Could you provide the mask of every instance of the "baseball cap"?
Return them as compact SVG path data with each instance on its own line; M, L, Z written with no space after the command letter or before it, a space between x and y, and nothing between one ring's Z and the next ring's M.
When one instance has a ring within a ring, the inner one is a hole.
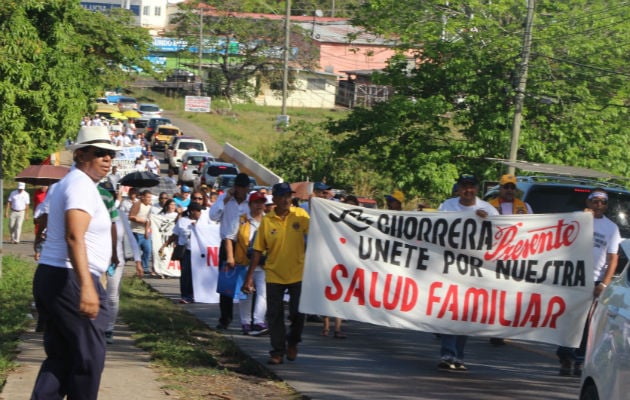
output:
M18 182L18 184L17 188L20 189L25 189L26 185L24 182Z
M182 185L181 190L183 193L187 193L191 192L191 190L188 186L184 185Z
M460 174L457 181L457 184L468 184L477 185L479 182L477 178L474 174Z
M272 205L274 204L273 200L273 196L271 195L266 195L266 201L265 205Z
M501 176L499 184L502 186L510 183L515 185L517 184L517 180L515 176L511 174L505 174Z
M326 183L320 182L315 182L313 188L313 190L318 190L323 191L332 189L331 188L331 186L324 184Z
M392 200L400 202L402 205L403 201L404 203L405 197L402 191L398 190L394 190L390 195L386 195L385 197L387 201L392 201Z
M288 193L295 193L292 189L289 183L285 182L281 182L281 183L274 184L272 188L272 193L274 196L287 194Z
M265 195L261 193L256 191L256 192L251 193L249 196L248 202L250 203L262 200L266 201L266 197Z

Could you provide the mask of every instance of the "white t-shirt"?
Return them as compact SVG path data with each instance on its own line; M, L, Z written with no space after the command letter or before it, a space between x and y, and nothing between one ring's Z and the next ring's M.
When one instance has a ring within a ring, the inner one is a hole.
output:
M147 159L146 166L147 170L155 174L159 175L159 172L160 164L158 160L154 158L153 160L149 159L148 161Z
M12 211L24 211L30 203L29 193L24 190L15 190L11 192L7 201L9 202Z
M47 230L47 238L43 246L40 263L56 267L73 269L68 254L68 246L66 240L65 212L74 209L82 210L88 213L91 217L85 237L86 248L89 268L91 273L99 276L106 271L111 260L112 243L111 238L111 228L112 222L107 209L97 189L96 184L88 175L77 169L72 169L64 178L55 185L55 191L46 195L50 200L50 205Z
M476 198L476 205L468 206L461 205L459 197L455 197L446 200L440 205L438 211L457 212L474 212L480 209L486 211L489 216L499 215L498 211L492 205L487 202L480 199L481 198Z
M594 281L601 281L605 277L607 263L606 265L607 254L617 254L621 239L619 230L617 225L605 216L601 218L594 218L593 247L594 273Z

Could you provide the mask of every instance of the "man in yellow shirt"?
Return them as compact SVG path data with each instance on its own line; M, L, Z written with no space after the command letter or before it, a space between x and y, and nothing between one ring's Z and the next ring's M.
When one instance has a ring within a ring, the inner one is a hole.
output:
M250 263L247 276L243 288L244 292L249 293L253 292L253 273L263 253L267 256L265 266L267 298L267 315L270 332L271 351L268 363L272 365L282 364L286 353L288 361L295 361L298 352L297 345L301 340L305 318L304 314L299 313L299 302L301 290L307 234L309 227L309 215L304 209L290 206L293 192L289 183L283 182L274 185L272 189L273 200L276 206L275 210L265 215L257 232L253 247L254 251ZM283 298L286 289L289 294L289 318L291 322L289 332L285 332Z

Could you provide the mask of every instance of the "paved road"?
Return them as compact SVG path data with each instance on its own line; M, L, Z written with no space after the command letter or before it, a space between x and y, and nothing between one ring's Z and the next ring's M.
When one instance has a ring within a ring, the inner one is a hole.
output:
M436 370L440 343L432 334L412 331L391 329L347 320L342 327L349 337L342 340L320 336L321 324L307 323L298 358L294 363L286 361L283 365L271 367L280 377L301 393L313 399L341 400L386 399L458 399L467 400L518 399L522 400L557 399L578 399L579 379L574 377L561 377L557 375L558 367L553 346L515 341L501 347L491 346L486 338L471 338L467 346L467 361L470 371L465 373L451 373ZM261 364L267 361L269 347L268 338L243 336L235 324L226 333L243 349ZM191 304L182 306L212 328L216 325L219 314L218 304ZM178 279L149 279L148 283L165 296L177 301L179 292ZM235 306L235 316L239 313Z

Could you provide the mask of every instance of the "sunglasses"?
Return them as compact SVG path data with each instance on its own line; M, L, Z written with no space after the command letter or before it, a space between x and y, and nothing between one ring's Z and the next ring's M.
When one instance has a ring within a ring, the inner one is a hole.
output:
M502 186L502 188L507 189L516 189L516 186L512 184L506 184Z
M93 149L92 153L94 156L99 158L104 157L108 155L111 159L115 158L117 152L113 150L109 150L96 147L90 147L87 149Z
M192 200L203 200L203 197L192 197Z
M599 203L603 205L607 205L608 203L608 201L607 200L599 199L591 199L590 201L593 203Z

